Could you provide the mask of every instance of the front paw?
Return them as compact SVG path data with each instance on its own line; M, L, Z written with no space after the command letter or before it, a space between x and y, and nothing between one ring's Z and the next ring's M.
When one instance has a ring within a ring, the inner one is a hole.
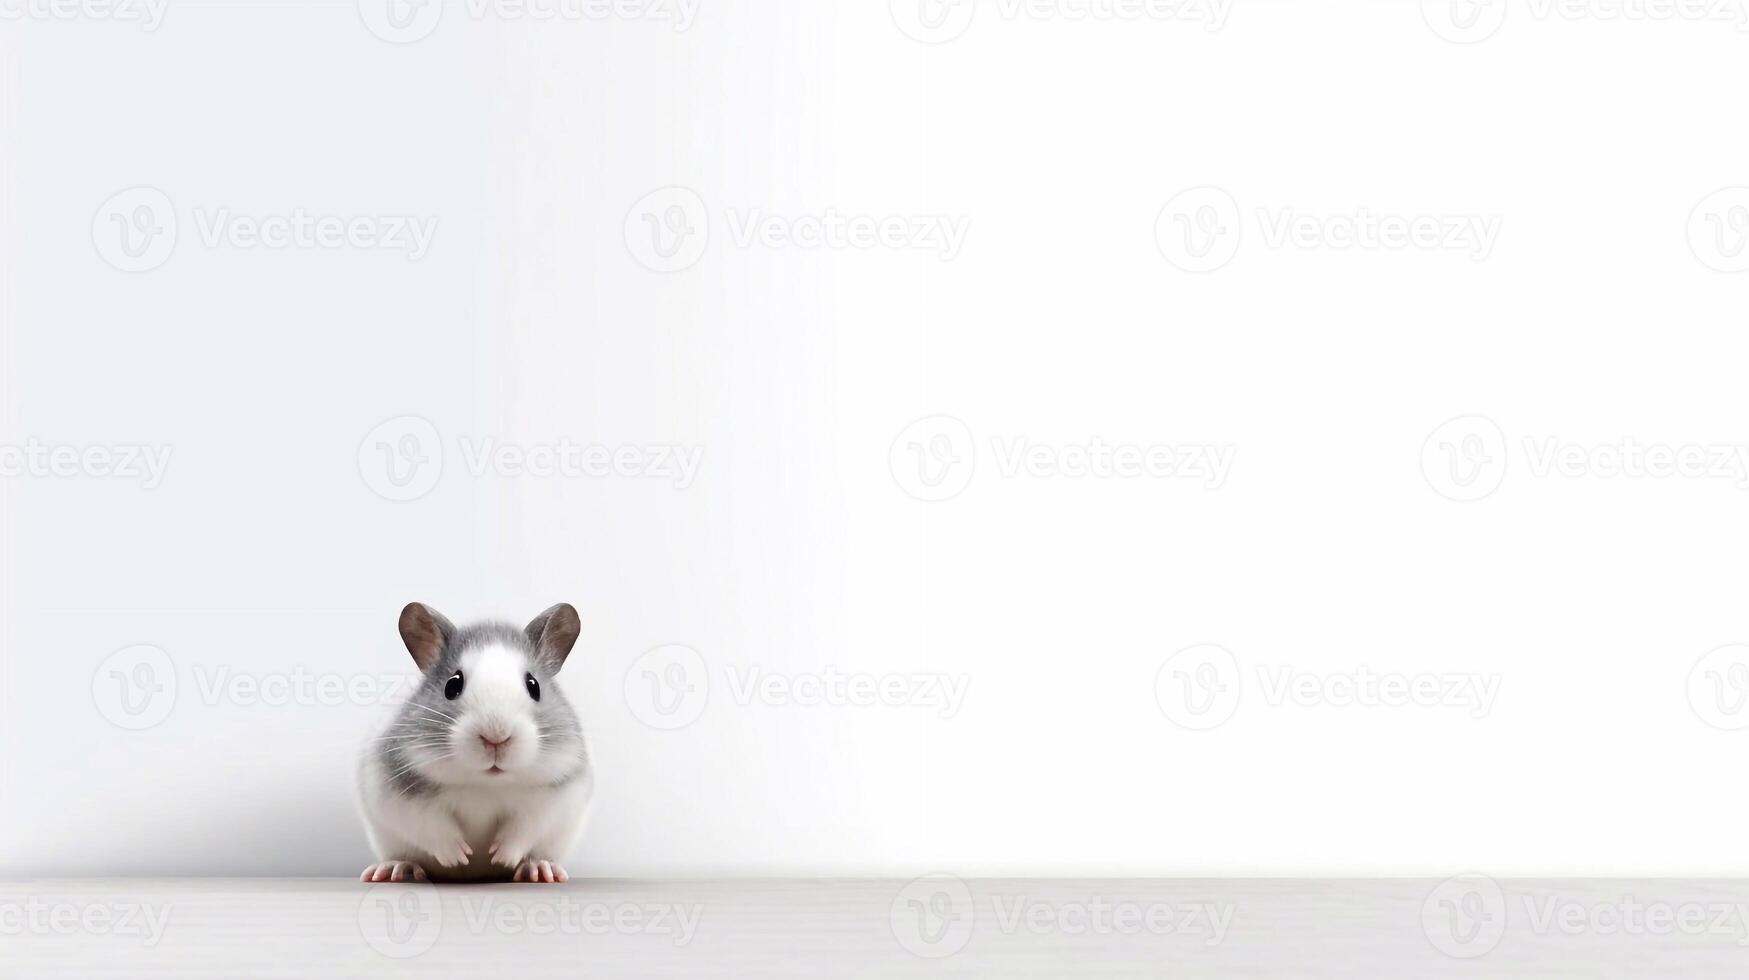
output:
M424 869L415 862L391 860L368 866L361 875L360 881L369 883L376 882L403 882L407 881L424 882L429 880Z
M568 881L568 874L560 863L544 860L526 860L519 865L513 877L513 882L548 883L560 883Z
M489 850L492 863L507 868L517 868L525 862L532 847L532 842L513 837L500 837L491 844Z
M438 865L445 868L457 867L466 864L473 853L465 838L458 836L428 850Z

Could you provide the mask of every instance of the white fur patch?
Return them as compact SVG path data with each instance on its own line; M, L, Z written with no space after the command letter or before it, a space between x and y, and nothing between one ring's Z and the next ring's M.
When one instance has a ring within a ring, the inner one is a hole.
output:
M538 751L538 728L534 716L534 702L526 689L527 661L521 652L494 644L469 651L461 658L460 666L464 679L463 693L455 703L458 714L455 749L462 760L474 763L473 768L484 771L495 763L506 770L523 769L534 761ZM495 754L480 741L483 737L497 742L509 737L510 744Z

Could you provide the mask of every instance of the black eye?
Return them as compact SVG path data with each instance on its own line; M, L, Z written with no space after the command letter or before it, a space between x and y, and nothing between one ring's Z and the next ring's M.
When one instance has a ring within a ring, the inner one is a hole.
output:
M454 700L459 697L463 690L464 686L464 681L463 674L459 671L446 682L444 693L447 700Z
M529 694L534 701L538 702L541 696L539 683L530 673L525 676L525 686Z

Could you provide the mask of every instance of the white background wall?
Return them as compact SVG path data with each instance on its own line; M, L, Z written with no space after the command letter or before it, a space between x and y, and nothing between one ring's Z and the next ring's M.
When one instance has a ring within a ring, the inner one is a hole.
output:
M1193 8L978 1L927 30L910 4L701 1L685 31L662 15L551 19L449 0L394 30L378 4L172 2L155 29L82 7L69 20L0 0L3 54L1 448L0 874L343 874L369 856L351 805L351 758L410 663L392 628L403 602L522 620L561 598L582 610L586 632L562 678L589 728L602 777L597 810L574 873L1749 873L1742 829L1749 655L1745 617L1749 496L1745 305L1749 189L1748 145L1749 34L1734 20L1611 18L1606 0L1567 16L1516 0L1462 32L1443 3L1234 0L1215 30ZM696 478L472 471L468 453L484 438L525 451L559 443L703 452ZM738 241L753 212L796 234L821 215L970 223L958 251ZM1168 446L1234 453L1226 477L1073 475L1073 454L1013 470L1014 444ZM1489 249L1349 246L1339 223L1273 242L1281 218L1362 214L1499 224ZM782 698L833 672L868 684L967 683L963 703L797 705ZM354 241L262 247L208 234L296 213L358 222ZM169 450L158 486L85 457L60 476L30 446ZM1362 672L1493 698L1393 705L1335 703ZM437 223L424 254L364 244L385 215ZM1725 475L1614 474L1629 443L1658 465L1724 457ZM757 669L778 694L743 691Z

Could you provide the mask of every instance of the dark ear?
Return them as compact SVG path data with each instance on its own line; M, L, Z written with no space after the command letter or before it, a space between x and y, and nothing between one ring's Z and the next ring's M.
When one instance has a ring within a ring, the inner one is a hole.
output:
M580 635L580 621L577 611L569 603L560 603L546 610L529 623L525 631L536 652L537 657L544 666L555 673L559 670Z
M455 627L445 617L421 603L409 603L402 611L399 620L399 632L407 648L421 671L426 671L437 661L443 650L455 632Z

